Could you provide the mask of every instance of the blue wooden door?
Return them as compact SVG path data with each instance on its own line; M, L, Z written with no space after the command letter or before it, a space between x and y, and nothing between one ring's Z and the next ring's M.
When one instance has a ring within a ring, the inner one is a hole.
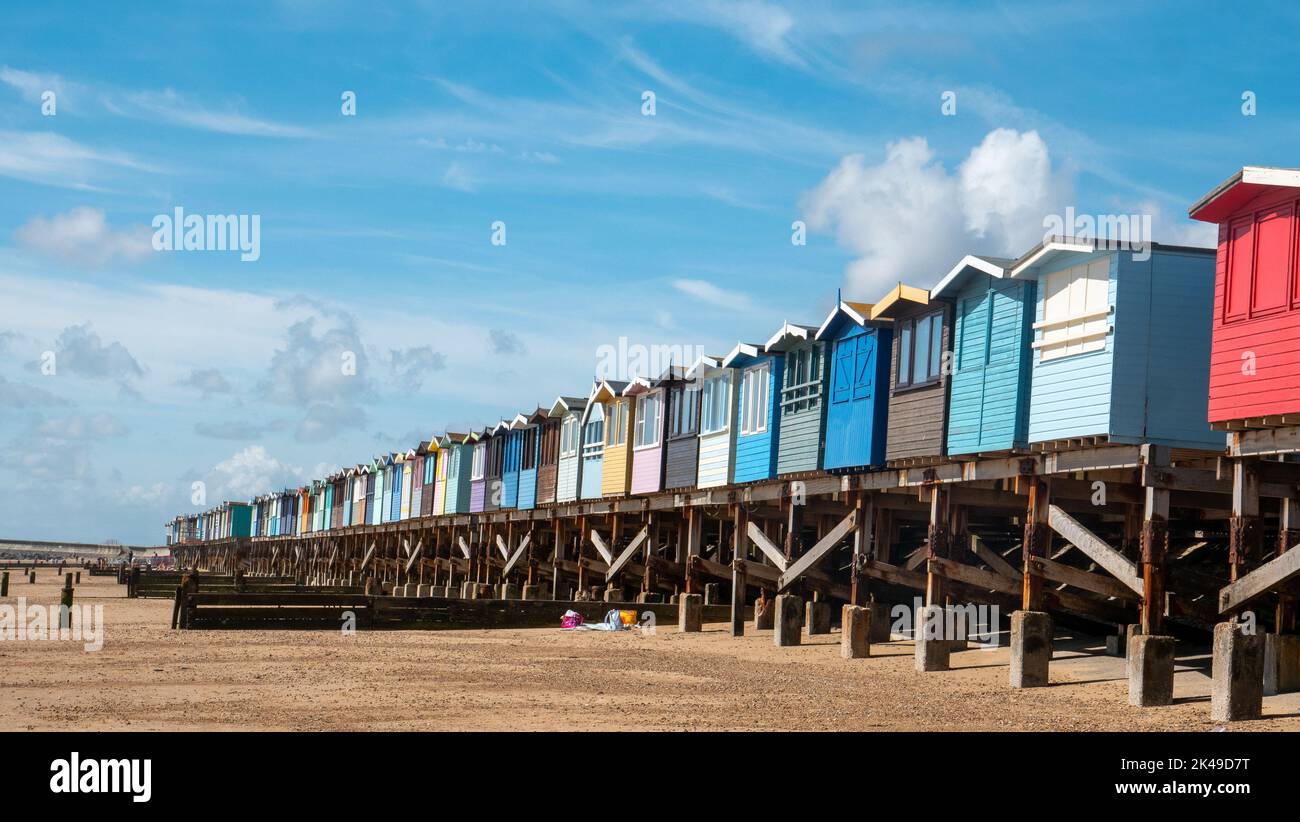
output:
M867 330L836 341L832 356L833 363L825 440L826 444L824 462L828 469L872 465L879 374L878 349L879 342L877 333Z

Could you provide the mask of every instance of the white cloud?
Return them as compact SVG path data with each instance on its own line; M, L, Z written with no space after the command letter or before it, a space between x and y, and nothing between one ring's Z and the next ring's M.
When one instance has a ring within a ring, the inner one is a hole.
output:
M148 486L134 485L127 487L114 487L112 493L116 502L123 505L138 506L150 506L159 504L170 495L171 488L168 484L160 482Z
M124 230L114 230L108 223L103 210L87 207L77 207L49 218L36 217L15 231L15 237L20 245L44 255L71 264L101 266L120 259L129 262L142 260L152 253L149 227L141 226Z
M1062 212L1071 190L1066 180L1052 170L1047 148L1038 134L999 129L989 133L952 175L937 160L924 138L910 138L888 145L883 162L869 166L861 153L845 156L820 184L802 198L802 211L811 229L833 232L840 245L858 256L846 273L847 287L853 297L870 300L900 280L928 286L967 252L1016 256L1043 237L1043 215Z
M105 344L100 336L87 323L66 327L56 340L56 373L63 372L87 378L124 379L144 376L145 369L123 344L117 341Z
M19 383L10 382L0 375L0 408L32 408L47 406L68 405L67 401L56 395L41 388Z
M247 447L215 465L209 474L207 483L209 501L249 499L259 494L275 489L298 485L304 477L304 471L299 467L290 466L271 456L263 446L256 445Z
M98 440L110 437L124 436L130 432L125 424L112 414L105 412L76 415L65 418L47 420L39 424L37 431L41 436L54 440L64 441L71 440Z
M441 177L443 185L453 189L469 193L474 192L476 187L475 181L468 169L458 162L452 162Z
M214 368L192 369L188 376L177 383L180 385L187 386L198 390L204 398L217 394L230 394L233 388L220 371Z
M1151 240L1165 244L1210 248L1216 248L1218 243L1218 224L1190 220L1181 215L1172 218L1162 207L1152 201L1139 203L1133 213L1151 216L1152 234Z
M672 287L683 293L710 304L725 308L736 310L746 309L751 306L752 302L748 295L722 289L707 281L695 279L676 279L671 282Z

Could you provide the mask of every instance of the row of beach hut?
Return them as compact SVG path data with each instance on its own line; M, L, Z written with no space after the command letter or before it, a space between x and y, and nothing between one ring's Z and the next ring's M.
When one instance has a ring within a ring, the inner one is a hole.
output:
M1080 444L1151 443L1180 448L1219 450L1225 441L1207 422L1211 322L1215 293L1215 250L1158 244L1123 249L1103 241L1051 237L1016 259L966 255L930 289L900 283L873 303L841 300L818 324L782 323L768 339L737 343L729 352L626 381L600 379L587 389L473 431L435 435L404 452L389 453L299 488L266 494L245 505L230 502L227 530L201 534L269 536L306 533L436 515L518 509L592 499L731 485L806 474L932 464L949 459L1048 450ZM169 542L195 538L187 517L168 524Z

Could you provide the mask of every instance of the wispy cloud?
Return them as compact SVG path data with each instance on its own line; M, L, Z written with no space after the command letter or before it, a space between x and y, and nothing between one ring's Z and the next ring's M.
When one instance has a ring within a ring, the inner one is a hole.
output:
M313 136L313 132L308 129L257 117L243 112L238 105L228 105L220 109L203 105L170 88L162 91L140 91L104 97L106 107L118 114L172 124L194 129L224 134L276 138L300 138Z
M158 170L127 153L93 148L82 144L62 135L50 132L27 132L0 130L0 175L29 182L75 189L101 189L108 184L112 176L123 171L139 171L154 172Z

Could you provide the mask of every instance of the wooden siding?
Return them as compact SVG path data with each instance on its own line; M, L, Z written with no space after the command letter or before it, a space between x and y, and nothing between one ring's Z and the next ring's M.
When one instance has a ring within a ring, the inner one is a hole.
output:
M1032 443L1075 437L1108 435L1111 431L1110 406L1115 334L1108 334L1104 349L1059 357L1044 361L1040 350L1033 350L1028 440ZM1109 252L1087 255L1070 255L1043 268L1038 279L1051 272L1085 264L1102 256L1110 257L1109 305L1114 307L1117 293L1117 254ZM1035 322L1042 322L1045 310L1045 292L1040 286L1036 294ZM1110 320L1116 323L1117 317L1112 313ZM1041 338L1041 332L1036 332L1035 339Z
M1027 445L1032 329L1035 308L1036 284L1033 280L998 280L993 278L977 277L956 294L955 306L953 375L949 403L947 450L950 455L1010 450Z
M535 467L531 469L521 469L518 476L518 487L515 505L518 509L530 509L535 507L538 471Z
M521 454L522 441L520 432L512 431L506 435L506 442L503 449L505 465L502 476L501 493L499 504L501 508L517 508L520 483L519 461Z
M696 482L699 454L699 435L690 435L668 440L666 447L664 488L668 489L692 487Z
M1292 203L1295 199L1294 190L1268 192L1246 204L1220 225L1214 273L1214 293L1212 315L1213 346L1210 361L1207 419L1214 422L1220 422L1300 412L1300 303L1294 299L1297 286L1292 283L1293 295L1290 307L1277 312L1225 321L1228 260L1232 247L1228 240L1228 226L1264 210ZM1254 266L1283 267L1291 277L1300 257L1294 250L1297 240L1293 223L1290 251L1295 256L1290 260L1259 257L1257 247L1253 260Z
M570 502L578 499L580 488L580 479L582 458L581 449L582 418L580 414L573 412L567 412L561 420L572 417L578 427L578 434L579 442L574 452L569 455L561 455L558 462L556 502Z
M841 332L833 336L824 352L829 368L823 462L826 469L848 468L882 464L885 458L884 436L888 418L889 401L888 392L890 366L884 353L891 351L892 329L860 326L846 322ZM834 361L841 345L858 345L858 337L868 337L874 350L873 359L863 378L870 374L869 385L855 395L853 381L857 375L850 374L847 390L839 391L839 384L845 377Z
M827 389L828 365L829 361L825 354L826 346L821 343L810 343L793 349L791 353L802 351L815 346L821 350L817 377L820 387L814 399L810 399L798 410L793 410L795 406L782 402L780 409L780 435L777 460L777 474L797 473L820 470L823 464L823 434L826 415L825 393ZM788 359L784 371L784 378L790 378Z
M560 433L558 420L549 420L542 425L539 443L539 464L537 472L537 490L535 504L539 506L554 503L556 499L559 443ZM553 458L549 463L542 460L542 455L545 449L552 449Z
M444 494L444 513L469 513L472 499L470 475L472 459L472 445L462 444L451 446L452 457L447 469Z
M749 369L745 368L735 369L738 408L736 418L737 433L734 458L733 481L739 483L768 479L775 476L777 457L781 433L779 407L784 361L783 357L768 357L769 373L766 424L765 430L757 433L739 434L741 411L745 403L743 374Z
M478 480L472 480L470 484L470 492L469 513L478 513L484 511L486 480L480 479Z
M531 509L535 507L536 499L538 473L537 460L539 456L538 448L540 428L528 428L521 431L520 444L520 469L518 475L518 488L516 496L515 507L519 509ZM522 461L525 444L531 437L534 463L531 468L522 468Z
M659 421L656 445L638 448L633 444L630 489L632 494L650 493L660 490L663 486L665 454L665 439L671 411L670 406L671 391L660 388L648 393L659 394ZM632 408L635 410L635 399ZM635 424L632 429L634 436Z
M897 388L899 348L902 342L902 334L894 334L890 349L889 378L890 392L885 450L886 461L914 458L942 457L946 449L946 425L950 376L944 372L949 369L941 367L939 381L916 388ZM944 304L942 316L941 352L951 352L952 309ZM936 306L932 304L923 309L907 316L919 316L931 312Z
M730 388L728 393L727 428L708 434L700 433L698 451L699 456L696 487L703 488L714 487L730 484L733 480L733 473L737 423L738 393L736 372L730 373ZM701 432L703 424L701 420Z
M1111 439L1131 443L1148 442L1176 447L1220 449L1225 445L1224 434L1211 431L1208 421L1209 370L1204 365L1211 360L1211 323L1206 321L1212 312L1214 288L1214 258L1211 254L1154 249L1148 260L1134 260L1132 252L1119 253L1118 303L1115 315L1115 349L1112 386Z
M592 499L599 498L602 494L602 482L603 456L599 457L582 458L580 473L581 499Z
M635 406L629 398L624 398L606 404L605 418L606 424L606 445L604 451L600 490L601 496L618 496L627 494L630 486L632 462L631 458L633 429ZM615 417L615 406L622 408L625 418L622 434L623 440L622 444L612 444L612 422Z
M684 391L685 401L694 404L694 417L697 427L689 433L668 438L665 445L664 488L669 489L693 487L696 482L699 454L698 428L701 403L701 392L697 390ZM665 431L670 430L670 415L665 413ZM670 398L665 407L672 406L671 393Z

